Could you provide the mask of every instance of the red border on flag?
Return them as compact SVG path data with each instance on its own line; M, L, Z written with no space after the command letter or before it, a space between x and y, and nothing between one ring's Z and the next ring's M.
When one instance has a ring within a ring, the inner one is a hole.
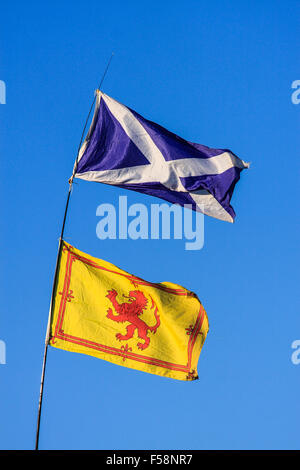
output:
M74 261L78 260L86 264L95 268L113 273L127 278L133 283L137 285L146 285L177 295L189 296L191 294L183 289L175 289L155 283L151 283L132 275L118 272L104 267L87 258L81 256L72 252L68 246L64 245L63 251L68 250L64 283L59 309L54 335L51 338L50 342L55 342L55 338L96 350L113 355L117 355L123 358L157 366L168 369L188 373L190 378L194 378L194 371L191 371L192 354L196 339L201 330L204 318L205 312L202 305L200 303L200 309L188 343L187 352L187 363L184 365L176 364L151 357L131 352L128 350L113 347L98 343L82 338L66 334L63 329L63 323L66 312L66 305L70 298L69 289L71 281L72 267Z

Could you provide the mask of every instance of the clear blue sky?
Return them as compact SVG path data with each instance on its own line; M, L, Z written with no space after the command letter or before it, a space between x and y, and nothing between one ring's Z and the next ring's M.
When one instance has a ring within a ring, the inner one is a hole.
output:
M235 225L205 217L205 245L201 251L184 251L184 242L175 240L101 241L96 237L96 208L102 201L117 204L119 195L128 194L129 203L142 202L148 205L156 200L140 194L77 180L72 196L65 239L83 251L107 260L147 280L176 282L198 293L207 311L210 322L210 331L198 364L200 380L186 383L127 369L91 357L49 348L40 439L41 449L252 449L299 448L299 403L300 367L291 363L291 343L299 337L299 126L300 106L291 103L291 83L300 78L299 38L300 3L294 0L284 1L115 1L7 2L0 7L0 79L7 83L7 105L0 105L1 135L0 149L1 195L1 295L0 338L7 346L7 365L0 365L0 449L31 449L34 445L39 386L45 333L59 236L68 185L84 121L96 88L111 51L116 53L103 88L106 93L188 140L219 148L230 148L243 159L252 163L251 169L243 173L232 200L237 216Z

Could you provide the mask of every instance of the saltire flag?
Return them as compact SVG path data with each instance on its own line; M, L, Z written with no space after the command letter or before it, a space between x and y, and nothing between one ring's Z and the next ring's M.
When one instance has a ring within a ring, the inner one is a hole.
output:
M178 285L168 282L152 283L130 274L107 262L84 253L63 241L59 264L50 329L50 345L65 350L94 356L119 365L146 372L181 380L193 380L198 378L197 364L209 327L206 313L196 294Z
M96 103L93 119L87 136L80 150L77 163L75 167L75 177L90 181L99 182L124 188L155 196L176 204L184 205L213 217L226 221L233 222L236 214L230 204L231 197L235 186L240 177L240 172L250 165L233 154L230 150L210 148L200 144L189 142L174 134L157 124L146 119L137 113L97 89Z

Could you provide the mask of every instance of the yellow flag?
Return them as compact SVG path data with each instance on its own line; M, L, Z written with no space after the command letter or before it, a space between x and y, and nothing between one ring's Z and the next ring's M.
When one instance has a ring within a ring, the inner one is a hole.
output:
M180 286L169 282L152 283L127 273L112 264L84 253L64 242L60 257L58 277L55 292L50 334L50 345L64 350L91 355L116 364L151 373L182 380L198 379L197 366L199 356L209 328L206 312L195 294Z

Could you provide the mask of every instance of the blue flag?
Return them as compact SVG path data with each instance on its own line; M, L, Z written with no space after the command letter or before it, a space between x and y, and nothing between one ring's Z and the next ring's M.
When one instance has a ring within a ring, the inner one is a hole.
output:
M174 134L159 125L144 118L134 111L121 104L97 89L96 105L92 123L87 136L80 150L76 170L75 177L91 181L99 182L124 188L155 196L182 206L186 205L207 215L226 221L233 222L235 213L230 204L231 197L236 183L239 179L241 170L250 166L240 159L229 150L212 148L199 144L189 142Z

